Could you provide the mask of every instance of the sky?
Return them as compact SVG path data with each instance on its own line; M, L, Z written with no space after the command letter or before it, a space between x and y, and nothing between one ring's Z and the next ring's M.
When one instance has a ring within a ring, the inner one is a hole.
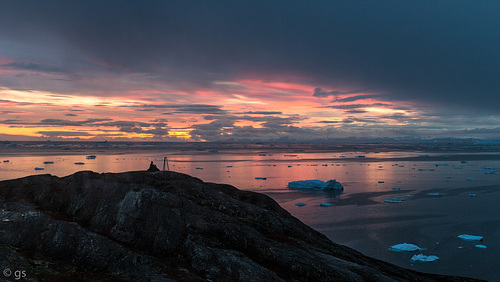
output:
M284 142L327 141L348 138L457 138L500 139L500 1L356 1L129 1L51 1L0 0L0 140L217 141L232 142L280 141Z

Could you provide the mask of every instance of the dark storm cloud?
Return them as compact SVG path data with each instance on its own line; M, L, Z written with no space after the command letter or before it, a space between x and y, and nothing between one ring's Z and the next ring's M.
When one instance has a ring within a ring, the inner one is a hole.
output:
M332 102L351 102L366 99L374 99L385 98L386 96L387 95L379 94L372 94L370 95L359 95L343 98L338 98L333 100Z
M93 136L87 132L69 131L38 131L37 133L42 135L46 137L63 137L61 136L68 137L89 136Z
M28 62L19 61L21 62L14 62L0 65L0 67L2 67L15 70L30 71L40 72L57 73L67 73L64 69L57 67L43 64Z
M361 91L324 91L323 89L319 88L315 88L313 94L314 97L324 97L333 96L350 94L354 94L361 93Z
M51 49L66 50L61 64L73 65L79 58L111 70L149 73L159 71L171 81L195 79L206 83L212 80L250 74L272 79L273 75L299 74L309 82L338 89L357 87L397 96L399 100L416 100L477 109L497 113L500 105L500 82L498 78L500 41L498 34L500 6L498 1L327 1L194 1L48 1L4 1L0 10L0 38L5 39L5 53L20 54L55 56ZM319 90L314 96L320 97L341 94ZM13 42L26 42L23 52L16 50Z

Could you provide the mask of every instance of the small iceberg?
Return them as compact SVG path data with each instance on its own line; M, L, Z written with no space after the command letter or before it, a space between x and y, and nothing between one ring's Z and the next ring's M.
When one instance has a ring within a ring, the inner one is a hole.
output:
M389 250L393 251L404 252L412 252L421 250L423 249L413 244L405 243L401 243L403 244L398 244L390 247Z
M485 249L488 247L484 245L478 245L480 244L474 246L477 248Z
M333 205L331 204L325 203L321 203L320 206L325 207L330 207Z
M457 237L464 240L469 241L482 241L483 239L483 237L481 236L477 236L473 235L461 234L463 235L458 235Z
M432 255L427 256L422 254L418 254L420 255L414 255L411 259L412 261L419 262L431 262L435 261L439 259L439 257Z
M342 190L344 189L342 185L338 182L335 180L330 180L326 182L319 180L303 180L301 181L293 181L288 183L288 188L291 189L308 189L329 190Z
M295 203L296 206L304 206L308 204L301 202Z
M76 162L73 164L78 165L83 165L86 163L82 162Z
M384 200L384 202L391 203L401 203L402 202L401 199L392 199L390 200Z

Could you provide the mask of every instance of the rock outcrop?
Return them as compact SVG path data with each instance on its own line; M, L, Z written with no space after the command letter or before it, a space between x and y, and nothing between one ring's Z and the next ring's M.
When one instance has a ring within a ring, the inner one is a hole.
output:
M92 281L126 280L143 281L381 281L469 281L463 278L419 273L365 256L349 248L336 244L292 216L269 197L258 193L238 190L232 186L205 182L187 175L173 172L154 172L98 173L84 171L62 178L49 175L39 175L0 182L0 267L25 270L27 280L40 281L62 280L67 281L87 280Z

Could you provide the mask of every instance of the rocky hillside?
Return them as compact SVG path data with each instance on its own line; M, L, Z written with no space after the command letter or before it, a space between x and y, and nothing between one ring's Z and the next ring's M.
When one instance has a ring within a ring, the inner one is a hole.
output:
M145 280L150 281L283 281L474 281L456 277L440 276L420 273L398 267L363 255L349 248L336 244L290 215L268 196L252 192L242 191L228 185L207 183L187 175L173 172L134 172L98 174L87 170L62 178L49 175L40 175L0 182L0 267L26 271L25 279L35 281L52 281L56 280L75 281Z

